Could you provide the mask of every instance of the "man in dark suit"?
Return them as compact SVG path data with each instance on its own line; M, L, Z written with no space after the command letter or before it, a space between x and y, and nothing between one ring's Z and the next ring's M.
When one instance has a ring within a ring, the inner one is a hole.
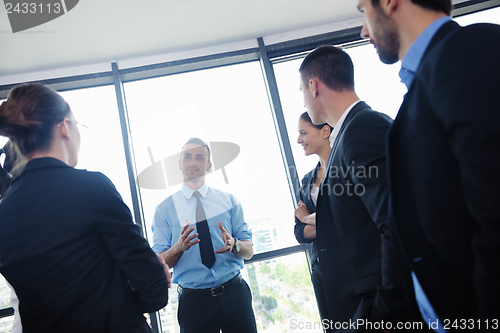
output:
M365 22L361 35L371 39L384 63L392 63L402 59L401 79L409 89L388 136L388 159L391 196L391 230L396 242L402 271L413 278L408 293L416 299L425 321L431 321L433 329L492 329L500 327L500 286L497 279L500 268L500 207L499 202L500 174L497 169L500 164L500 65L500 25L478 24L462 28L449 18L452 6L450 0L429 1L415 0L360 0L358 8L365 14Z
M322 326L338 331L358 331L376 329L394 330L397 322L407 320L408 308L393 259L393 254L387 224L387 201L388 195L385 164L385 137L392 120L387 116L374 111L365 103L360 101L354 90L354 69L350 57L343 50L330 46L322 46L310 53L304 60L299 70L301 75L300 88L304 96L304 103L314 124L327 123L335 128L332 134L335 138L318 198L316 214L317 242L327 301L330 321ZM383 320L386 326L381 325Z

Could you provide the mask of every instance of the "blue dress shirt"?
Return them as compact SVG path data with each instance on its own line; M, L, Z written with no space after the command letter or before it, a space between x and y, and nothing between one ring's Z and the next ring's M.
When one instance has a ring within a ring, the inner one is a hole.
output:
M406 85L407 89L409 89L413 79L414 74L419 66L422 58L426 50L432 39L438 30L446 23L452 19L447 16L440 18L436 20L427 27L418 37L410 47L402 61L401 66L399 73L402 82Z
M216 261L211 269L206 267L201 261L199 245L195 244L189 250L185 251L180 259L173 269L173 282L185 288L199 289L215 287L233 278L243 268L244 260L232 253L216 254ZM179 238L181 229L186 224L186 218L189 218L190 226L196 226L196 198L192 195L194 191L183 184L181 190L168 197L156 207L152 228L153 234L153 251L157 253L164 252L176 243ZM234 237L240 240L252 240L252 233L244 219L241 203L233 195L211 188L205 184L198 189L209 227L214 251L225 245L218 224L220 220L227 232ZM193 233L197 232L196 228Z
M399 73L401 80L406 86L409 89L413 80L414 75L420 64L422 58L427 48L437 31L446 23L452 19L446 16L436 20L432 23L422 32L409 49L401 63L401 69ZM437 315L420 284L416 275L413 271L412 273L412 277L416 299L417 302L424 321L429 321L426 323L438 323L438 328L432 327L435 332L448 332L443 328L443 324Z

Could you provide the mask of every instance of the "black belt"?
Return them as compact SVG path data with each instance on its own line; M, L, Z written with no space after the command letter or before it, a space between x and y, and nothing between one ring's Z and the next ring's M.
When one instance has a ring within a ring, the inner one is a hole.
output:
M220 285L213 288L201 289L196 289L184 288L178 285L177 290L179 294L190 295L208 296L215 297L220 295L232 289L241 282L242 278L239 272L237 275L228 281Z

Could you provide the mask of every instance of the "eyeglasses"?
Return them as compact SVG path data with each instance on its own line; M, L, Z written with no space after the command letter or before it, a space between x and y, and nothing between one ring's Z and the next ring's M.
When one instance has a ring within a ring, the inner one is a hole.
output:
M74 120L68 119L68 123L72 123L71 122L75 123L75 124L80 126L84 128L88 128L88 126L80 123L78 121Z
M79 121L69 119L68 117L67 120L68 118L68 123L73 123L79 126L82 126L83 128L87 128L89 127L85 125L78 122ZM63 120L56 126L60 127L63 124L64 120Z

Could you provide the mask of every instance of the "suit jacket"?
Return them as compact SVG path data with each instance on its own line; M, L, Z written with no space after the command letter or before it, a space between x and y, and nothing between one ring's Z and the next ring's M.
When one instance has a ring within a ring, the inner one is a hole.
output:
M392 120L387 116L374 111L364 102L359 102L348 114L335 141L330 154L317 205L317 243L329 310L329 318L335 322L345 323L352 319L366 319L372 322L390 321L394 322L407 320L409 311L395 263L387 222L388 189L386 179L385 137ZM362 331L364 327L359 326L354 331ZM353 327L344 327L343 331L348 331Z
M500 75L500 25L478 24L463 28L454 22L448 22L436 33L424 55L388 137L388 156L391 192L391 227L395 232L401 268L408 274L413 270L440 320L500 318L500 286L497 279L500 269L500 205L498 192L500 188L500 84L498 79Z
M30 161L20 177L16 178L0 203L0 272L14 288L19 299L19 307L24 333L59 332L63 333L94 332L151 332L142 313L158 311L168 302L168 286L163 268L132 220L129 210L108 178L100 173L74 169L54 158L41 158ZM137 290L132 293L131 286Z
M312 170L303 177L302 181L302 185L300 189L299 194L300 199L304 202L308 210L311 214L316 212L316 208L310 196L311 185L313 186L317 172L320 166L320 163L318 163L315 169ZM307 224L303 223L296 217L296 222L294 228L295 237L300 244L307 243L312 243L311 258L312 265L316 262L318 256L317 252L316 243L313 239L308 239L304 237L303 230Z

